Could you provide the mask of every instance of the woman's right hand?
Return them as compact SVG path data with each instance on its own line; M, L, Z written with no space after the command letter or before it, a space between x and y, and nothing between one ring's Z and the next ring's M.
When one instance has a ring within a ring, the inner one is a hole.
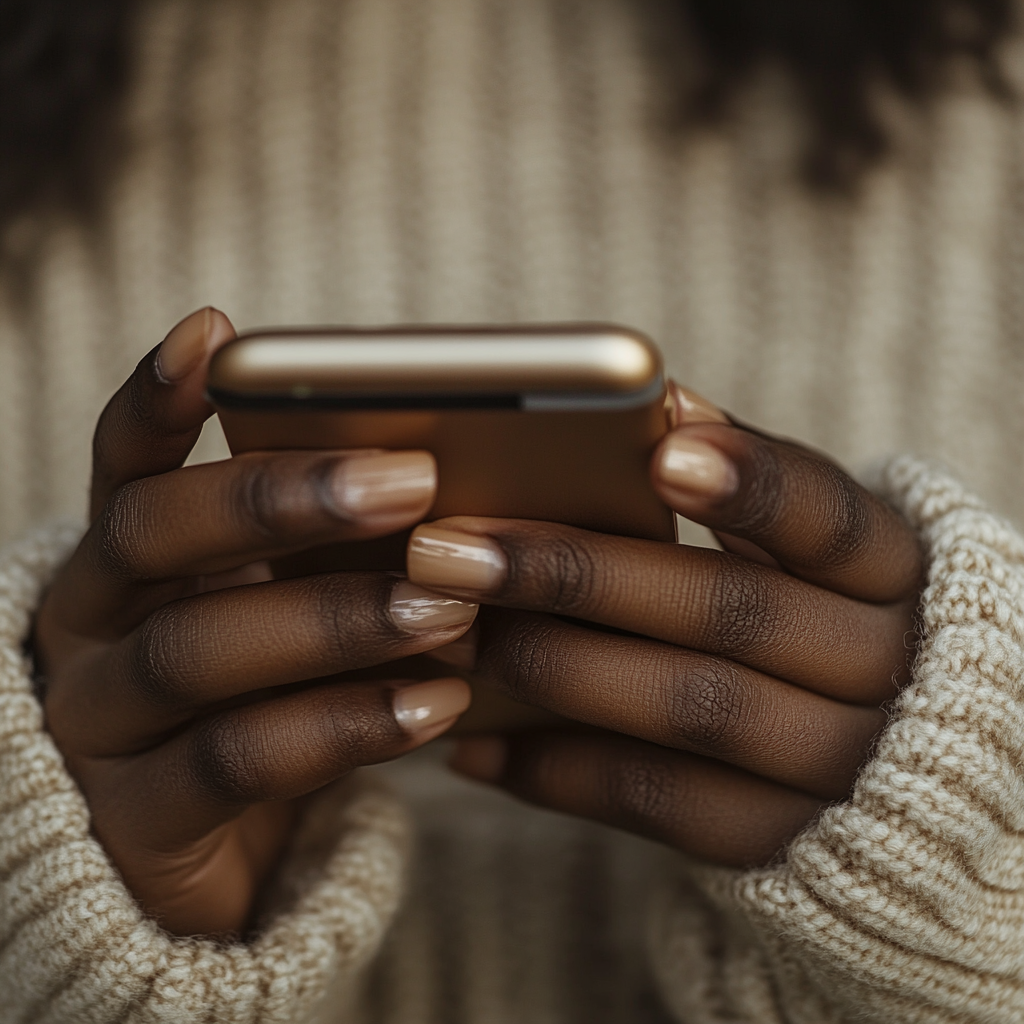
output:
M332 573L273 582L264 560L323 543L381 536L415 524L429 511L436 485L434 459L426 452L292 451L248 454L218 463L181 468L211 410L203 394L209 357L235 334L225 315L207 308L182 321L139 365L102 414L95 436L90 529L49 590L37 618L33 644L49 729L89 803L94 831L144 909L177 934L229 934L245 928L256 892L286 843L296 799L361 766L397 757L445 731L469 704L469 687L456 677L418 683L344 680L339 675L430 650L461 637L475 617L476 605L435 595L384 573Z

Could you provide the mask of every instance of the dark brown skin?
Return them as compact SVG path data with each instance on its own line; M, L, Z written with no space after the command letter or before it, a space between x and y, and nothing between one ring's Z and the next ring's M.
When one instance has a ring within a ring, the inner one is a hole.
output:
M332 475L363 453L287 451L180 469L211 410L202 395L208 358L234 332L224 315L207 309L182 322L164 344L174 347L175 383L161 381L154 349L101 415L95 438L91 528L53 584L40 610L34 637L37 666L44 678L47 724L89 803L94 829L137 899L169 930L180 934L225 934L243 930L259 885L282 852L298 799L356 768L403 754L448 728L469 703L469 689L461 679L411 686L399 681L351 682L337 675L429 650L460 637L472 622L472 604L460 624L409 631L388 610L398 580L390 574L331 574L271 583L262 560L319 542L380 536L420 520L434 499L433 459L423 454L426 470L398 495L397 509L340 515L332 502ZM445 712L417 728L403 727L395 717L396 696L429 688L428 704Z
M506 562L505 580L488 592L452 591L464 621L411 631L388 610L397 580L385 574L332 574L271 582L263 560L327 541L382 535L423 519L434 495L429 485L386 507L371 494L362 513L338 514L326 484L344 463L367 453L282 452L181 469L211 411L201 394L210 353L234 333L223 314L200 310L146 358L104 412L96 432L91 529L44 599L34 636L49 728L89 801L95 831L142 905L173 933L224 935L244 929L256 892L286 843L298 799L357 767L402 755L448 728L467 704L457 679L429 682L432 718L417 730L395 714L403 695L417 690L401 680L358 682L339 675L437 648L464 636L478 600L492 604L479 619L478 669L505 694L597 728L580 734L552 731L462 740L454 766L538 804L623 827L724 864L757 864L770 858L829 801L844 797L886 717L880 708L906 677L921 566L915 538L902 520L820 456L729 423L712 406L677 392L677 426L651 464L656 487L677 511L718 531L735 554L603 536L552 524L484 519L447 520L441 525L496 542ZM684 434L708 443L733 467L729 495L690 494L667 468L667 449ZM636 636L599 632L560 616L616 627Z
M507 561L506 581L488 592L444 587L432 571L430 586L516 612L484 608L478 620L477 671L493 685L513 698L607 731L584 735L553 731L462 740L451 766L541 806L596 820L654 838L698 857L737 867L767 863L828 802L846 797L886 717L881 707L908 678L922 568L919 548L907 523L826 459L801 447L736 425L701 399L677 393L677 426L652 461L652 476L664 499L681 514L713 529L733 553L604 536L557 525L463 517L431 525L496 541ZM681 438L703 441L724 455L735 471L730 492L718 497L687 491L666 480L665 449ZM598 632L555 616L584 620L639 634L637 638Z

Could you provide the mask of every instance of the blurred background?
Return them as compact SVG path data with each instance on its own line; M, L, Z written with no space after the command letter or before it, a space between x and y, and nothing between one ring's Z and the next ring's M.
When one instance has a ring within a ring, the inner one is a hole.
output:
M82 517L92 427L100 409L137 360L191 309L213 303L242 327L268 324L613 320L643 329L658 342L675 377L746 420L817 445L859 471L890 452L910 450L940 458L1008 515L1021 516L1024 217L1020 43L1011 0L166 0L7 0L0 9L0 537L54 515ZM197 459L224 452L214 426L204 437Z

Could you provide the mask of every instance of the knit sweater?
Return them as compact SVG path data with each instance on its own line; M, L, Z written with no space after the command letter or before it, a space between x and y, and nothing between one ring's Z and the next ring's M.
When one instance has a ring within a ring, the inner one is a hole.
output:
M142 353L188 310L213 302L242 326L269 323L612 319L644 329L661 343L672 373L744 419L822 447L857 469L901 450L929 457L890 460L877 486L915 524L930 561L917 669L851 798L821 815L769 869L742 873L714 869L632 837L539 811L448 776L430 753L325 790L308 814L264 902L261 928L250 942L224 945L171 938L141 914L88 829L88 810L43 728L22 646L39 592L74 540L70 528L35 531L5 549L0 575L0 1021L111 1021L534 1022L1014 1022L1024 1017L1024 692L1024 542L1007 520L1024 516L1024 407L1016 387L1024 354L1024 159L1020 108L999 104L966 80L925 116L852 202L811 197L792 174L800 130L783 83L761 80L726 129L680 138L661 124L662 80L647 48L657 4L622 0L149 0L137 30L137 74L126 115L129 147L96 221L27 216L5 236L0 299L0 530L10 539L44 518L82 514L92 424L106 399ZM214 428L205 434L198 458L223 451ZM411 812L415 835L410 852L405 819L384 781ZM1009 75L1024 80L1024 54L1005 54Z

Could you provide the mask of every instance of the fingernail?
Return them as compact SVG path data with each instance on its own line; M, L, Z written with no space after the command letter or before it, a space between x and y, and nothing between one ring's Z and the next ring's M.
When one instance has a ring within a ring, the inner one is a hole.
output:
M458 677L431 680L410 685L396 691L393 700L393 711L398 724L408 733L420 733L426 729L451 721L467 710L471 702L471 692L467 683Z
M668 383L668 395L670 403L670 419L673 427L691 423L707 422L730 423L724 412L698 393L682 387L674 381Z
M337 512L344 518L360 518L377 515L398 514L420 510L426 512L433 499L436 487L436 466L433 456L427 452L387 452L347 457L339 461L331 477L331 492Z
M390 597L389 610L393 620L401 629L411 632L421 632L472 623L480 605L430 592L406 580L401 580L394 588Z
M738 475L733 464L721 451L705 441L693 437L671 434L663 441L658 468L661 479L668 486L679 490L690 496L719 499L725 498L734 493L738 485Z
M448 761L449 767L459 773L482 782L496 782L502 777L507 762L508 750L507 741L496 736L467 737L459 741L453 754Z
M407 570L409 577L425 587L457 590L483 594L499 589L504 582L507 572L507 561L501 549L492 539L432 526L418 526L410 538L407 555Z
M225 315L212 307L207 307L191 314L174 327L161 344L156 356L155 368L158 378L164 383L175 383L186 377L200 362L208 349L233 335L233 328Z

